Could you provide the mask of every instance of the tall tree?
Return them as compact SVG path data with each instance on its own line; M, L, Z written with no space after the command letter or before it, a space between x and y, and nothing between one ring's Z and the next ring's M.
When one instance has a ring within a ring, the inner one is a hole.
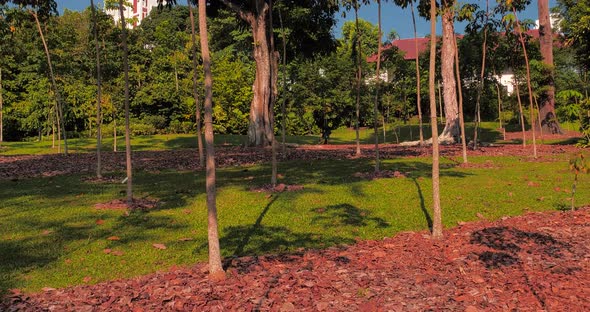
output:
M272 151L271 162L271 184L274 188L277 183L277 142L275 138L274 129L275 122L274 113L274 109L278 93L276 81L278 80L278 54L275 47L273 23L273 1L269 0L269 34L270 32L269 45L270 51L269 58L271 81L274 82L271 86L270 107L269 116L271 132L271 147Z
M549 10L549 5L548 0L538 0L539 32L540 49L543 61L551 71L551 75L549 77L548 85L546 90L541 98L540 108L539 115L540 113L541 122L540 126L543 131L550 133L560 133L561 131L555 112L555 93L553 51L553 36Z
M216 174L215 163L214 140L212 115L213 111L212 107L213 101L212 85L213 83L207 29L206 0L198 0L199 14L199 30L205 80L205 100L204 104L205 120L206 161L206 185L208 216L208 241L209 263L209 275L212 280L220 280L225 278L225 274L222 267L219 240L217 219L216 196Z
M239 17L251 27L254 42L253 47L253 54L256 65L256 74L253 87L254 93L249 118L250 124L248 130L249 145L260 146L272 144L273 134L271 115L272 109L271 105L272 91L276 83L276 77L271 74L271 62L276 65L278 61L270 49L269 37L267 24L269 11L269 3L265 0L252 0L252 8L237 1L225 0L221 0L225 5L232 10L237 13Z
M430 5L430 17L431 29L430 52L429 75L429 98L430 106L432 137L432 148L433 152L432 161L432 177L433 199L433 217L432 234L434 238L442 238L443 234L442 229L442 214L440 202L439 161L439 143L437 139L438 135L437 122L435 94L435 73L436 51L436 0L431 0Z
M97 93L96 115L97 129L97 145L96 149L97 161L96 174L98 178L102 178L101 161L101 139L102 131L101 133L102 117L101 111L102 93L102 80L101 73L100 50L100 45L98 35L98 25L96 9L94 5L94 1L90 0L94 33L96 60Z
M54 1L41 2L32 0L30 1L24 1L21 3L17 3L20 1L12 1L16 4L21 4L30 5L34 8L28 11L34 18L45 52L48 64L50 77L57 104L57 112L58 117L61 122L61 133L63 137L64 145L64 154L67 155L68 153L67 136L65 128L65 121L63 111L63 103L60 90L59 89L56 80L49 50L41 25L39 17L40 15L44 16L48 16L51 12L55 12L56 6Z
M197 59L196 40L196 36L195 23L193 11L191 4L191 0L187 0L187 5L189 10L191 27L191 40L192 42L191 49L193 68L193 96L195 104L196 127L199 159L199 163L200 167L204 167L204 155L202 138L201 133L201 111L198 90L198 86L197 67L198 63Z
M457 86L455 77L454 64L455 48L454 39L455 35L454 24L455 15L454 6L454 0L442 0L441 6L442 32L441 65L441 69L443 88L444 107L446 120L445 126L439 138L439 142L454 143L456 139L461 135L460 130L460 125L457 98Z
M362 75L362 48L361 36L359 26L359 22L358 13L360 5L359 4L359 0L353 0L354 9L355 13L355 25L356 29L355 34L356 34L355 38L356 52L357 56L356 61L357 68L356 85L356 105L355 122L356 144L356 155L359 156L361 155L360 141L360 94Z
M121 40L123 48L123 55L124 87L124 99L125 121L125 134L126 156L126 169L127 177L126 199L128 206L131 206L133 202L132 183L132 164L131 153L130 130L130 120L129 103L130 99L129 84L129 70L128 57L127 34L127 30L124 12L124 0L119 0L118 5L119 12L122 31L121 34Z
M421 146L424 142L423 127L422 113L421 102L421 83L419 59L419 52L417 36L417 28L415 16L414 0L395 0L396 5L405 8L409 5L411 10L412 22L414 34L414 45L416 57L415 59L416 81L416 103L418 115L419 123L419 140Z
M381 80L380 74L381 64L381 43L382 39L381 8L381 1L377 0L378 8L378 46L377 55L376 78L376 85L374 106L373 110L374 118L373 122L374 124L375 148L375 172L378 173L379 171L379 161L380 163L379 154L379 146L378 123L378 111L379 95ZM385 124L382 125L385 127Z

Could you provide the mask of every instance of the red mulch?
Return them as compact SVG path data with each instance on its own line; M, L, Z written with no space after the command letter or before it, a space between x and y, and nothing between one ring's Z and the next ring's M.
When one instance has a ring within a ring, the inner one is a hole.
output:
M0 179L9 179L14 180L33 177L43 177L72 174L91 174L95 173L96 155L91 153L84 153L65 156L59 154L41 155L0 156ZM169 151L142 151L133 153L133 169L156 172L160 170L175 170L182 171L203 169L198 167L198 154L195 148ZM288 148L285 155L279 154L279 160L302 160L307 161L333 159L349 159L358 158L355 154L355 145L305 145L294 148ZM235 147L221 147L216 149L216 161L218 166L223 167L256 164L269 162L271 158L271 149ZM532 156L532 145L525 148L520 145L502 145L498 146L481 147L477 150L468 150L468 156L484 155L489 156L515 156L528 157ZM381 159L405 157L418 157L431 155L430 147L408 147L390 144L384 144L379 146ZM102 164L104 172L125 171L125 153L102 152ZM538 145L538 154L542 157L565 153L573 153L579 149L570 145ZM459 144L449 146L441 146L441 156L454 158L459 164L462 151ZM374 158L374 145L362 145L362 158ZM92 180L90 182L101 182Z
M229 266L226 281L214 283L207 280L206 267L203 263L187 268L172 268L168 271L126 280L120 280L63 289L45 289L42 293L24 294L16 291L5 299L0 310L19 311L489 311L590 311L590 207L573 212L530 213L520 217L508 218L494 222L485 221L465 224L444 232L444 240L432 240L426 232L407 232L378 241L360 241L350 246L333 247L326 250L309 250L294 254L226 259Z

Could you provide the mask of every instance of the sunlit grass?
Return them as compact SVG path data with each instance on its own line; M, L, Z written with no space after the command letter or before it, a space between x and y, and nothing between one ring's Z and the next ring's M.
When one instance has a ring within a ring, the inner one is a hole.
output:
M161 200L158 209L144 212L138 211L126 216L123 211L95 209L93 205L122 197L125 185L120 184L95 184L83 181L83 176L65 176L0 182L0 289L22 288L28 291L36 291L44 287L62 287L139 275L168 268L173 265L187 265L206 260L206 217L204 173L166 171L156 174L143 172L136 174L135 189L137 197L152 197ZM262 254L294 251L300 248L321 248L332 245L353 243L355 238L378 239L394 235L400 231L428 229L432 198L429 159L425 158L385 160L382 169L400 171L408 177L369 181L353 176L357 172L371 172L373 163L367 160L315 161L280 163L281 183L305 185L303 190L270 195L249 190L268 183L270 171L267 166L238 167L221 169L218 174L218 205L222 252L224 256ZM461 168L447 158L442 159L441 186L444 226L451 227L462 221L476 220L478 212L489 219L521 214L526 211L544 211L568 207L573 176L568 169L568 155L552 161L531 161L527 158L509 157L469 157L475 168ZM590 188L579 187L575 198L578 205L590 204ZM583 174L578 185L588 184L590 178ZM167 250L154 249L153 243L166 244ZM116 235L120 240L107 240ZM106 255L105 248L113 251Z

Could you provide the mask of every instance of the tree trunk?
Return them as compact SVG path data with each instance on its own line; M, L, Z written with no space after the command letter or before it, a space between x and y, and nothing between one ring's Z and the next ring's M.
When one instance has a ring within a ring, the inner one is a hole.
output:
M379 165L380 160L379 157L379 150L378 127L378 116L379 90L381 82L380 74L381 58L381 38L382 34L381 25L381 1L377 0L378 8L378 50L377 55L376 78L376 84L375 99L373 111L374 115L374 125L375 147L375 173L379 173L380 170Z
M271 94L269 106L269 114L272 156L271 157L271 184L274 188L277 183L277 144L274 133L274 108L278 92L277 93L276 82L278 78L278 55L275 49L274 36L272 12L273 12L273 1L269 0L269 34L270 46L269 60L270 68Z
M96 117L97 119L97 145L96 149L97 161L96 174L98 179L102 177L101 159L101 133L102 117L101 110L102 92L101 88L102 82L101 72L100 55L99 43L98 38L98 26L96 9L94 5L94 1L90 0L94 30L95 47L96 55L97 84L97 105L96 103L97 113Z
M116 115L114 119L113 117L113 136L114 134L113 141L113 151L116 152L117 152L117 132L116 119Z
M534 109L532 89L531 82L530 67L525 42L523 37L522 32L518 18L516 14L516 10L513 6L513 12L515 17L516 25L518 29L518 32L523 51L525 62L527 77L527 84L529 99L530 115L533 146L533 154L534 158L537 158L537 152L535 126Z
M477 149L479 129L481 121L481 97L483 92L484 82L485 69L487 48L487 27L489 8L489 1L486 1L486 17L483 28L484 36L482 47L482 58L480 75L480 79L478 84L476 102L476 113L473 142L473 150Z
M125 128L126 159L127 186L126 191L126 202L130 208L133 202L132 185L132 167L130 133L129 92L129 72L128 57L127 36L127 32L124 13L123 0L119 0L119 8L122 30L121 37L123 48L123 58L124 76L125 86L124 90Z
M548 0L539 0L538 2L539 29L539 36L540 48L543 61L551 70L551 74L549 77L549 86L543 97L541 97L540 110L539 112L541 120L540 128L545 132L553 134L557 133L561 133L561 129L555 114L555 95L554 74L553 65L554 67L553 54L553 39L552 28L550 20L549 5Z
M202 169L204 166L204 155L202 138L201 133L201 110L198 91L198 82L197 71L198 63L197 59L196 40L196 34L194 16L193 10L191 4L191 0L187 0L187 4L189 11L190 20L191 26L191 34L192 48L191 46L193 69L193 95L195 103L196 124L198 149L199 159L199 165Z
M0 66L0 145L2 145L3 141L3 95L2 76L2 70Z
M444 107L446 120L445 126L438 140L443 143L454 143L460 135L460 128L457 99L457 93L454 69L454 59L455 53L454 11L450 8L446 8L442 14L442 27L443 29L441 57L441 69L443 84Z
M515 75L515 87L518 105L519 107L520 120L523 140L523 147L526 147L526 134L524 117L522 103L520 96L520 90L519 83Z
M268 6L264 4L264 9L265 13L252 18L253 22L251 24L254 40L254 56L256 67L255 81L253 86L254 94L251 106L249 119L250 123L248 131L249 145L258 146L266 146L272 143L272 131L270 118L272 89L271 58L267 33L267 26L266 11L268 11Z
M356 134L356 156L361 156L360 141L360 92L362 76L362 71L361 62L362 58L361 47L361 40L360 35L358 13L359 7L358 0L355 0L354 4L355 16L355 26L356 24L355 33L355 42L357 45L357 67L356 104L355 126Z
M417 108L419 120L419 135L420 145L423 145L424 138L423 131L422 115L421 104L421 81L420 75L418 46L417 35L417 31L413 1L414 0L410 0L412 18L414 34L414 38L416 57L415 61L416 75L417 104Z
M206 186L208 217L208 241L209 263L209 277L213 280L221 280L225 278L225 274L222 266L219 242L216 201L216 175L215 162L214 141L212 113L213 113L212 105L213 103L211 62L208 41L206 13L206 0L199 0L198 4L199 14L199 30L205 80L205 100L204 104L205 120L206 162Z
M439 144L437 138L438 134L436 108L435 93L435 71L436 49L436 0L431 0L430 14L431 30L430 49L429 84L429 90L431 117L432 144L433 154L432 175L433 197L433 216L432 233L433 237L439 239L443 237L442 228L442 213L440 203L439 163ZM443 57L443 64L445 59Z
M287 54L286 49L286 37L283 25L281 13L279 9L279 19L281 31L282 43L283 69L282 74L283 72L283 91L281 107L282 123L281 127L282 137L282 146L281 144L282 152L282 157L286 157L286 104L287 96L286 98L287 92L287 63L286 58Z
M44 36L41 26L37 13L31 11L30 13L32 14L35 20L44 48L47 60L50 73L50 77L55 94L58 107L58 112L57 110L58 117L61 121L61 134L63 135L64 145L64 154L68 155L67 135L65 129L65 122L63 114L63 104L60 92L59 92L54 73L50 55L47 43Z
M463 108L463 99L461 79L460 70L460 66L457 42L456 38L454 35L455 53L455 68L458 87L459 103L459 114L460 124L461 138L462 148L463 162L468 164L467 153L467 149L465 128Z

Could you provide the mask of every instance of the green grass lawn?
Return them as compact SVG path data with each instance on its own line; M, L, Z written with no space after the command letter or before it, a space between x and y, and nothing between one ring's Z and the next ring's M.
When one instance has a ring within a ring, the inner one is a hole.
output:
M139 275L166 269L173 265L187 265L206 260L206 217L204 172L167 172L157 173L138 172L134 177L136 197L149 196L161 200L159 208L145 212L134 212L126 217L123 211L94 209L94 204L122 198L125 186L121 184L95 184L84 181L83 176L64 176L0 182L0 292L15 288L36 292L44 287L62 287ZM269 197L264 193L251 192L250 188L268 183L270 171L268 166L222 168L218 172L218 204L222 252L224 256L288 252L303 248L321 248L332 245L353 243L355 238L376 239L392 236L401 231L429 229L431 198L430 161L424 158L386 160L381 168L409 173L407 177L368 181L352 176L356 172L369 172L373 169L371 160L315 161L280 163L283 184L304 184L304 190L277 194ZM449 159L442 159L441 186L444 226L451 227L462 221L476 220L478 212L491 219L521 214L525 211L542 211L568 208L570 194L563 191L571 188L573 177L568 168L568 154L554 162L529 160L513 157L494 158L470 157L470 162L484 164L481 168L461 168ZM590 204L589 175L580 176L577 198L577 205ZM153 243L166 244L167 250L154 249ZM107 248L113 250L109 255L103 251ZM107 240L115 235L121 240Z
M132 138L132 148L137 151L146 150L157 150L191 148L197 148L197 136L186 134L170 134L168 135L136 136ZM411 123L405 123L387 124L384 137L383 128L379 128L379 143L397 143L405 141L419 140L419 126L415 120ZM4 142L0 151L0 155L38 154L58 153L58 148L52 148L52 142L46 138L44 141ZM511 143L520 143L518 142L503 142L501 134L497 128L499 123L491 122L484 122L481 127L480 138L482 142ZM332 131L329 144L354 144L356 139L356 130L349 128L340 128ZM94 152L96 148L96 140L92 138L77 138L68 140L69 151L73 153ZM215 143L219 145L244 145L248 138L244 135L227 135L215 134ZM299 144L320 144L319 134L315 136L287 136L285 142ZM362 128L359 132L361 144L373 144L375 139L374 130L370 128ZM113 151L113 138L107 136L103 141L103 151ZM468 141L473 137L474 127L472 123L466 123L466 130ZM117 148L120 152L125 150L124 137L118 137ZM425 124L423 129L425 139L430 138L431 129L429 125ZM565 143L556 141L544 143ZM439 125L439 130L443 130L443 125ZM519 131L516 128L509 131ZM280 135L276 138L281 140Z

